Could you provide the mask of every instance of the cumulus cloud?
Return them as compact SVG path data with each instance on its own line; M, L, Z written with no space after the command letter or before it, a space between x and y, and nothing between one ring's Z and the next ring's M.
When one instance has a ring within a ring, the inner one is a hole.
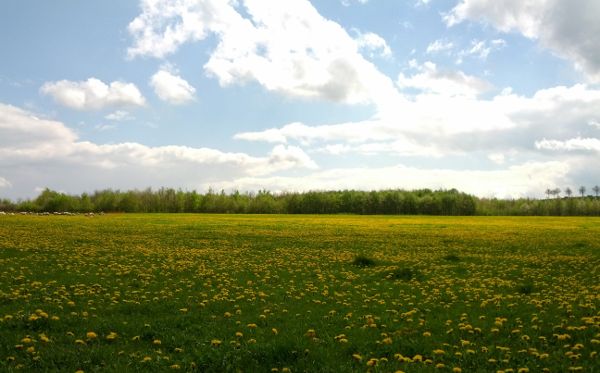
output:
M8 180L3 177L0 177L0 187L4 187L11 188L12 186L12 185Z
M600 117L600 90L591 89L583 84L570 87L557 87L538 91L531 97L520 96L505 90L491 99L483 100L476 97L477 90L461 87L463 94L442 94L424 91L395 113L389 113L364 121L310 126L297 122L268 130L238 133L234 138L244 140L288 143L294 140L305 146L316 144L320 152L329 143L343 143L349 145L348 152L390 152L400 155L422 155L431 156L468 154L472 152L505 153L516 151L531 155L540 153L534 142L542 138L569 138L591 130L588 119ZM360 148L360 144L379 144ZM426 88L423 82L420 87Z
M165 66L151 77L150 84L154 89L156 94L158 95L160 99L175 105L180 105L188 103L195 100L194 96L196 89L178 75L173 75L176 74L170 66Z
M229 181L210 184L218 189L257 190L268 184L272 190L295 190L299 191L318 190L333 190L356 189L368 190L389 189L416 189L421 188L425 185L433 189L455 187L460 190L480 196L503 198L517 198L538 195L550 185L555 185L564 181L571 167L568 162L528 162L502 170L486 171L470 171L443 169L422 169L400 165L392 167L372 168L341 168L315 172L301 178L276 176L262 177L245 177Z
M455 45L451 42L445 41L441 39L439 39L429 45L426 50L426 53L431 54L435 54L444 51L449 51L453 49Z
M492 153L487 157L495 163L500 165L505 163L505 158L504 154L500 153Z
M364 49L370 51L370 57L378 56L385 57L389 57L392 55L391 50L387 43L383 38L376 34L371 32L363 33L357 30L354 30L358 33L357 44L360 49Z
M21 191L32 190L42 182L46 185L73 192L82 192L74 188L98 189L102 187L127 188L168 185L197 187L203 182L243 176L259 176L293 168L316 169L317 165L303 150L295 146L276 145L266 156L257 157L242 153L224 152L209 148L197 148L176 145L152 147L137 143L97 144L86 141L79 141L75 132L59 122L39 119L27 111L8 105L0 104L0 167L5 173L1 176L11 180L12 185Z
M421 73L407 78L402 72L399 76L397 84L401 87L408 87L420 89L425 92L436 93L450 96L461 95L472 97L490 90L494 87L490 83L482 79L475 77L466 75L464 72L447 68L441 68L430 62L427 62L418 68Z
M489 42L476 40L471 41L471 45L469 48L461 50L456 54L457 58L457 63L462 63L464 57L468 56L485 60L489 55L492 51L499 50L506 46L506 42L502 39L496 39Z
M600 139L594 138L579 138L570 139L565 141L553 140L545 140L535 142L535 147L538 149L555 150L578 151L576 150L585 151L591 151L600 152Z
M567 0L537 0L515 1L477 0L463 0L444 17L447 25L451 26L466 20L481 21L488 22L497 29L504 32L517 31L529 38L539 40L540 46L552 50L558 55L572 61L575 67L585 72L591 81L600 81L600 37L600 23L596 20L600 19L600 2L593 0L582 0L575 2Z
M91 78L86 81L78 82L63 80L56 82L47 82L39 89L42 94L50 95L56 103L77 110L95 110L107 108L133 107L146 105L146 101L142 94L134 84L117 81L113 82L108 85L95 78Z
M385 42L374 34L355 40L338 24L323 18L308 0L292 0L284 2L276 0L248 0L244 2L249 18L245 18L237 12L234 2L211 0L200 2L192 1L142 0L142 12L129 26L129 30L134 39L134 44L128 51L130 57L143 56L163 57L174 52L185 42L204 39L210 34L215 34L219 43L204 66L207 74L217 78L222 86L255 81L267 89L291 97L305 99L320 99L338 103L367 103L378 102L378 98L397 94L390 79L381 73L369 62L364 59L359 49L366 46L387 52Z
M105 119L116 121L121 121L132 120L136 119L129 112L121 110L109 114L105 116Z

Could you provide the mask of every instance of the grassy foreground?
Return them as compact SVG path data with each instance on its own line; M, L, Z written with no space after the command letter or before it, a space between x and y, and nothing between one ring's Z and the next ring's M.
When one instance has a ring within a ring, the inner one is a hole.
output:
M600 262L600 218L433 217L182 215L153 214L149 215L113 215L93 218L58 216L0 216L0 372L160 372L172 370L207 372L514 372L569 371L600 372Z

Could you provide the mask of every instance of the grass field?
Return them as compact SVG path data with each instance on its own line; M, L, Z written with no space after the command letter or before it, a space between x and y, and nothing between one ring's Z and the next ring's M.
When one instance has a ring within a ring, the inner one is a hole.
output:
M71 372L159 372L171 370L209 372L514 372L569 371L600 372L600 262L600 218L418 217L203 215L124 215L89 218L77 217L0 216L0 371Z

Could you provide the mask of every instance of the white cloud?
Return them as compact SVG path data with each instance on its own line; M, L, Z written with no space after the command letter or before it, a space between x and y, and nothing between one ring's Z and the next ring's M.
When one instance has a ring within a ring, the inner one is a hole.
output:
M4 187L11 188L12 186L12 185L8 180L3 177L0 177L0 187Z
M493 153L488 156L488 158L498 165L501 165L505 163L505 158L504 154L500 153Z
M383 38L378 35L371 32L363 33L359 33L361 31L355 30L358 34L358 38L356 39L359 49L365 49L370 51L370 57L378 56L385 57L391 57L392 53L390 48L387 43Z
M599 122L595 120L589 120L588 123L590 126L594 126L600 128L600 122Z
M407 87L416 88L426 92L441 94L449 96L462 95L472 97L490 90L494 87L490 83L482 79L472 76L468 76L461 71L445 68L439 68L433 63L427 62L418 68L422 73L407 78L403 73L399 74L398 83L399 87Z
M151 77L150 83L161 100L168 102L175 105L180 105L188 103L195 100L194 96L196 89L178 75L172 75L177 73L167 64Z
M493 51L499 50L506 46L506 42L501 39L495 39L490 42L488 46L488 41L483 41L475 40L471 41L471 47L460 51L456 53L457 59L457 63L462 63L464 57L468 56L485 60L489 55Z
M537 0L515 1L479 0L463 0L444 17L446 23L451 26L466 20L487 21L499 30L504 32L517 31L530 39L538 39L541 47L550 49L559 55L572 61L575 67L585 72L592 81L600 81L600 22L596 21L600 18L600 3L596 0L583 0L575 2L568 0Z
M217 189L257 190L269 184L271 190L295 190L299 191L318 190L335 190L354 189L367 190L390 189L417 189L426 186L431 189L454 188L480 196L504 198L516 198L542 194L549 185L555 185L564 181L570 168L569 162L527 162L518 166L512 166L506 169L494 171L468 171L444 169L421 169L399 165L394 167L329 169L325 171L316 172L300 178L275 176L265 177L244 177L235 180L209 184Z
M109 114L105 116L105 119L116 121L121 121L132 120L136 119L129 112L121 110L116 111L116 112Z
M75 132L59 122L39 119L24 110L0 103L0 164L5 180L10 179L13 186L20 191L31 190L42 182L54 188L77 192L105 187L118 188L128 188L169 185L196 187L203 182L243 176L259 176L293 168L317 169L317 165L303 150L295 146L276 145L266 156L256 157L243 153L230 153L208 148L196 148L172 145L152 147L136 143L96 144L86 141L79 141Z
M95 129L101 131L105 131L115 129L116 127L115 125L99 124L98 124L94 126Z
M366 121L312 126L297 122L263 131L238 133L234 138L243 140L277 142L284 143L294 140L305 146L317 145L316 150L325 151L323 142L347 143L353 153L365 151L357 145L373 143L367 151L389 152L400 155L424 155L428 156L459 155L471 152L508 153L517 150L525 154L539 154L539 149L534 146L535 141L543 137L552 138L569 134L573 137L578 136L578 131L588 130L588 119L600 117L600 90L591 89L582 84L571 87L557 87L539 91L532 97L519 96L506 89L492 99L482 100L475 97L478 90L466 87L458 86L465 91L447 90L448 94L442 94L425 92L416 96L412 102L401 104L396 112L388 112Z
M332 145L326 145L325 147L317 149L316 151L318 152L336 155L338 155L349 152L351 150L350 146L343 144L336 144Z
M452 50L454 48L454 44L451 42L446 41L439 39L432 43L427 47L426 53L431 54L439 53L439 52Z
M594 138L581 138L577 137L579 138L570 139L566 141L552 140L545 140L535 142L535 146L537 149L558 150L577 151L575 150L589 151L593 151L600 152L600 139Z
M130 57L151 55L160 58L175 51L185 42L204 39L210 33L217 35L218 44L204 67L206 73L217 78L222 86L233 84L243 84L248 81L256 81L267 89L290 97L308 99L321 99L339 103L380 103L385 98L398 95L390 79L382 74L359 53L359 41L352 39L344 29L337 23L324 19L308 0L291 0L284 2L276 0L246 0L244 4L251 19L247 19L237 12L234 5L225 1L209 0L201 2L186 0L175 2L164 0L142 0L142 13L128 27L134 39L134 46L128 50ZM378 38L369 37L368 44L379 43L385 54L386 50Z
M138 89L134 84L117 81L113 82L108 85L95 78L91 78L86 81L78 82L63 80L56 82L47 82L40 88L40 92L51 96L56 103L73 109L82 110L95 110L114 107L114 108L142 106L146 106L146 100Z

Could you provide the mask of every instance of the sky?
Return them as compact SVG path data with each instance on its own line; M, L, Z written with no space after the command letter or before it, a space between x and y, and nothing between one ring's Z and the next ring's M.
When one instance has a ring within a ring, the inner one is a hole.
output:
M254 0L27 1L9 0L0 2L0 198L33 198L46 188L74 195L108 188L124 190L167 187L186 190L269 191L420 189L457 189L482 197L513 198L526 197L543 198L547 188L588 188L600 184L600 37L600 2L596 0Z

